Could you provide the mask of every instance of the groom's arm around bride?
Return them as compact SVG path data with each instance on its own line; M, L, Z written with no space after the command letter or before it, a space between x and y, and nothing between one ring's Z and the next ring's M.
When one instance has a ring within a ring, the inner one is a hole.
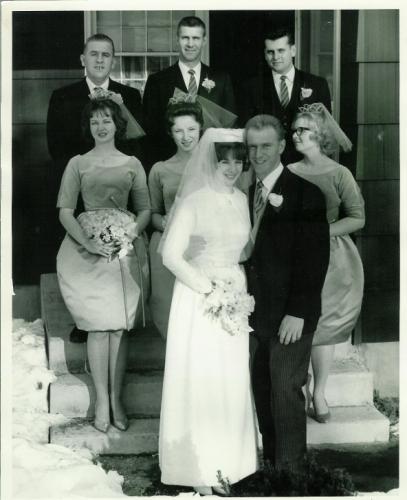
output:
M250 291L254 296L256 302L253 326L259 343L253 358L253 387L260 430L262 435L264 457L277 467L298 468L306 451L306 424L305 403L302 389L307 377L313 335L321 310L321 292L329 259L329 230L326 218L324 197L319 189L292 173L281 164L280 156L285 147L284 130L280 122L270 115L260 115L250 119L246 126L246 140L249 152L249 158L258 180L248 193L253 222L257 230L252 256L247 266ZM257 216L256 209L257 192L260 188L263 193L264 205Z

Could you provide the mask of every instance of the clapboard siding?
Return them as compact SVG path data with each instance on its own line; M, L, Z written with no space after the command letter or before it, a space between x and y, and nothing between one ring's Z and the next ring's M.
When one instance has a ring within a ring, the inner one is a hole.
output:
M399 81L399 64L394 62L387 62L383 61L374 63L366 62L359 63L359 82L358 105L358 124L397 124L399 121L399 95L398 91Z
M360 180L393 180L399 178L400 155L399 152L399 128L398 124L374 124L370 125L359 125L359 140L357 146L357 156L358 160L357 177Z
M359 12L358 34L356 60L358 67L357 117L358 135L356 166L356 174L366 203L366 225L357 238L358 247L362 256L365 272L365 291L360 323L356 337L356 342L378 342L399 340L399 264L400 252L399 248L400 198L399 174L400 168L399 143L399 37L398 10L365 10Z

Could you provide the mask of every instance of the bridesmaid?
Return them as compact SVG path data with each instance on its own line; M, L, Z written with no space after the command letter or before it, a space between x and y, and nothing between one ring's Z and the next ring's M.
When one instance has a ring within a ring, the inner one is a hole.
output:
M148 280L146 251L142 234L150 219L150 205L145 173L139 160L121 153L116 147L116 141L121 140L126 132L126 122L119 104L114 99L101 97L89 101L82 114L83 130L86 137L93 138L94 147L84 155L77 155L69 161L62 179L57 202L60 222L67 232L57 255L57 270L59 286L66 305L79 329L89 333L87 341L87 352L96 394L94 427L105 434L111 424L121 431L127 430L129 423L121 398L126 367L129 337L128 332L137 326L144 296L143 291ZM129 241L127 254L111 258L118 248L113 229L117 225L120 230L116 234L126 231ZM125 209L130 197L138 219L129 225L128 219L132 219ZM76 220L74 214L80 194L83 199L85 210ZM104 231L105 244L100 243L102 238L93 236ZM91 226L100 228L97 232L89 231ZM100 221L103 216L114 223Z
M360 312L362 300L364 279L362 263L356 247L349 235L362 228L365 223L364 202L358 186L350 171L327 156L339 146L345 151L349 151L352 145L333 118L322 104L317 103L307 107L297 115L292 126L293 140L297 151L303 155L303 160L288 166L291 171L318 186L326 197L327 217L330 227L330 261L322 293L322 312L314 335L311 359L314 376L313 405L314 410L313 417L320 423L325 423L331 418L325 395L326 383L334 356L335 344L347 341L354 327Z
M150 243L151 287L150 308L153 320L162 337L166 339L167 333L168 321L175 278L171 272L163 266L162 257L157 251L161 239L162 233L166 227L167 217L174 202L178 187L187 162L199 141L203 124L202 108L198 102L191 102L191 96L170 99L166 114L166 121L168 133L174 141L177 148L175 155L165 161L161 161L154 164L150 172L148 182L150 193L152 213L152 224L155 231L152 236Z

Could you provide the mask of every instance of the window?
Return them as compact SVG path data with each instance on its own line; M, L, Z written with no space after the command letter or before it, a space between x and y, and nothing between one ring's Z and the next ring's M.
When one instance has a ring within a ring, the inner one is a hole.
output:
M111 37L115 44L116 58L116 65L111 75L115 80L138 89L143 93L145 83L149 74L159 71L175 63L178 58L178 51L176 31L179 20L187 15L194 15L195 11L134 11L100 11L89 13L91 26L86 36L96 33L103 33Z

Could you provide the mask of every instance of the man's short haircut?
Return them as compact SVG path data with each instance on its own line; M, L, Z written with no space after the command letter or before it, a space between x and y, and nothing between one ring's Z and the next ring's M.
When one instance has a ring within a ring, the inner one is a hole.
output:
M96 33L88 38L85 43L84 46L83 50L83 54L86 52L87 46L89 42L96 41L101 41L110 43L112 48L113 56L115 53L115 49L113 40L108 36L102 33Z
M198 17L194 16L186 16L179 21L177 28L177 33L178 37L181 27L199 27L203 29L203 36L206 36L206 26L204 22Z
M280 141L285 139L285 130L281 123L279 119L274 116L266 114L260 114L262 115L257 115L248 120L245 126L245 130L244 137L247 144L247 134L249 129L252 129L260 131L266 128L272 128L275 130Z
M286 27L282 27L275 29L265 34L264 39L265 40L269 40L273 41L287 36L289 45L294 45L295 41L294 36L292 31Z

